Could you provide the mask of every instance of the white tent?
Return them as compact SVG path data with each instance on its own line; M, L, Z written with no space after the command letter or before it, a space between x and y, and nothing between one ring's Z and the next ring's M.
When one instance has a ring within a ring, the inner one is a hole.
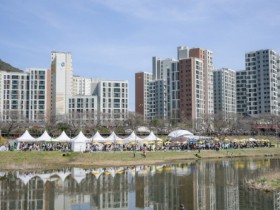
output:
M137 128L137 132L144 133L150 133L150 129L144 126L141 126Z
M175 138L183 136L194 136L194 134L186 130L177 130L170 132L168 135L168 137Z
M86 137L84 135L82 131L80 131L80 132L77 136L72 139L71 140L72 145L71 146L72 151L77 152L84 152L86 149L86 144L90 142L90 140Z
M35 142L36 141L34 137L32 137L29 133L27 129L22 136L16 139L18 142Z
M37 141L52 141L52 139L49 135L47 131L45 130L43 134L39 137L35 140Z
M154 141L161 141L163 140L157 137L156 136L153 131L148 135L148 136L143 139L143 141L151 142Z
M92 142L102 143L105 142L105 138L101 136L99 132L97 131L93 137L91 139Z
M137 143L141 143L143 140L143 139L137 136L134 131L130 134L131 135L123 139L124 143L128 144L129 143L133 142Z
M105 142L115 143L122 142L123 142L123 139L117 136L114 131L113 131L109 137L105 138Z
M70 136L69 138L66 133L63 131L60 135L60 136L52 140L55 142L70 142L71 138L70 140Z

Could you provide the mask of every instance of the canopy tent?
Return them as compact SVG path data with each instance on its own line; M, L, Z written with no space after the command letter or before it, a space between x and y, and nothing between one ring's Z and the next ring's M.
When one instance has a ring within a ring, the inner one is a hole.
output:
M137 128L137 132L142 133L150 133L150 129L144 126L141 126Z
M18 142L34 142L37 140L29 134L28 130L26 130L22 136L16 139Z
M124 143L126 144L133 143L137 143L135 144L140 143L144 140L143 139L137 136L134 131L130 134L131 135L123 139Z
M186 130L175 130L171 132L168 134L168 137L173 138L175 138L183 136L194 136L194 134Z
M49 135L47 131L45 130L43 134L39 137L35 140L37 141L52 141L52 139Z
M97 131L91 139L92 142L95 143L104 143L105 142L105 138L101 136L99 132Z
M194 136L183 136L175 137L171 139L171 142L176 143L174 142L181 143L195 143L199 141L197 140L210 140L211 138L212 137L202 136L198 136L192 135Z
M256 141L256 139L251 137L252 138L247 139L250 141Z
M109 137L105 138L105 142L113 143L122 142L123 142L123 139L117 136L114 131L113 131Z
M60 135L60 136L52 140L55 142L70 142L71 138L70 140L70 136L69 138L65 132L64 130Z
M162 141L163 140L159 138L154 134L153 130L147 137L143 138L143 141L147 141L149 143L154 141L154 142L158 141Z
M80 131L80 132L77 136L72 139L71 140L72 144L71 147L72 151L77 152L84 152L86 149L86 144L89 143L89 139L86 137L84 135L82 131Z

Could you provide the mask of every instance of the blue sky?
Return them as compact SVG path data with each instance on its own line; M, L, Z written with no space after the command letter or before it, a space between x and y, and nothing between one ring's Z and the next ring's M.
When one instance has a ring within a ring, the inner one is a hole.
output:
M72 52L74 74L86 77L109 79L128 80L130 89L129 104L129 110L134 110L134 73L140 71L152 71L152 56L158 56L162 58L176 58L176 50L177 46L199 47L211 50L214 54L214 64L216 68L226 67L238 70L244 69L244 59L245 53L250 51L269 48L280 52L279 34L280 30L280 0L274 0L1 0L0 5L0 59L22 69L31 67L50 68L50 51L68 51Z

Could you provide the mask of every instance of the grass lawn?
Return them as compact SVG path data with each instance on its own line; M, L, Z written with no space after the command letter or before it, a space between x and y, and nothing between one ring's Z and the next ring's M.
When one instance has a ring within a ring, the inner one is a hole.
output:
M85 153L73 152L69 153L69 156L63 156L64 153L57 151L48 152L40 151L24 151L0 152L0 169L15 169L19 170L41 168L46 168L62 166L75 166L92 167L97 166L101 167L118 166L146 165L153 164L157 164L166 162L185 161L199 159L205 160L209 159L222 158L249 157L280 156L280 148L256 148L252 149L232 149L216 151L212 150L201 150L199 154L197 150L191 151L169 151L147 152L147 158L143 157L141 152L136 152L136 156L134 158L133 152L129 151L122 152L118 151L114 152L99 152Z

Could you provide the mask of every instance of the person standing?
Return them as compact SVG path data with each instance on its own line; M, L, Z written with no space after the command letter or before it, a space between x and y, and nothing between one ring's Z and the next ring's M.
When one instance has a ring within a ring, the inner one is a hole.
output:
M146 159L146 154L147 150L146 145L144 145L143 150L143 155Z
M180 210L187 210L184 206L184 204L180 204Z

